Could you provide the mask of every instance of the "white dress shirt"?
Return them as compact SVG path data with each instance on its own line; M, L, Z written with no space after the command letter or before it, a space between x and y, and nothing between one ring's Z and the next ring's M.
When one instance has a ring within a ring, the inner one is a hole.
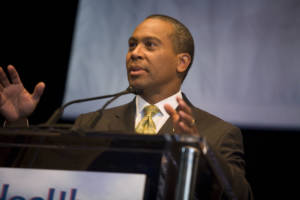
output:
M169 114L165 111L164 106L165 104L169 104L175 110L178 105L178 103L176 99L177 96L181 98L182 98L182 94L181 89L180 91L173 95L155 104L154 105L158 107L160 111L160 112L153 116L152 118L155 124L156 128L156 133L158 133L160 129L165 123L168 119L169 118ZM146 101L139 95L137 95L136 98L136 108L135 123L135 127L137 126L140 121L144 116L143 109L150 104Z

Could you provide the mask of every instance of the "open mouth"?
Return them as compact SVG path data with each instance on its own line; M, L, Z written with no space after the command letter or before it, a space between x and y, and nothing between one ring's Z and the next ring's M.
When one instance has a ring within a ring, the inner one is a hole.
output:
M147 72L146 71L144 68L135 66L136 67L130 67L129 70L129 74L133 76L140 75L143 73Z

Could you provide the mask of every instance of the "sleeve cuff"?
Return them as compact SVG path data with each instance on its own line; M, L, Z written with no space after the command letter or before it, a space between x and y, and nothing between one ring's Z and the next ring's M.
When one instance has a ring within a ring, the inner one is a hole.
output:
M3 126L5 128L28 128L29 126L29 122L27 118L23 118L16 121L12 122L10 122L6 120L4 121Z

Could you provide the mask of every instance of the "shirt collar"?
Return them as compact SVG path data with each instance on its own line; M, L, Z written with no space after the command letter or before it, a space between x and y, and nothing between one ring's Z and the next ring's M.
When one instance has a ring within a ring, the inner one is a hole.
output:
M182 98L182 93L180 89L178 92L171 96L166 98L155 104L159 109L162 115L165 116L165 115L169 116L167 112L165 111L164 106L167 102L174 110L178 105L178 103L176 99L177 96L181 98ZM143 109L148 105L151 105L139 95L137 95L136 98L136 109L137 113L142 113Z

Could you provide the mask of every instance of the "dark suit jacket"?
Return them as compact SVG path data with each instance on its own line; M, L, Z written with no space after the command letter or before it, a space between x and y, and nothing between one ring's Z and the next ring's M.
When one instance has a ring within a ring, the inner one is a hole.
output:
M251 189L245 177L245 167L242 134L238 128L208 113L193 106L184 95L184 100L191 106L194 118L195 118L197 128L201 136L205 137L208 143L215 153L228 179L232 186L235 193L239 199L252 199L252 194ZM134 133L134 125L136 108L135 101L121 106L105 110L101 119L95 126L95 130L100 131L112 131L130 133ZM92 120L97 116L97 112L84 114L79 116L75 123L75 128L87 128ZM170 117L160 130L158 134L168 133L172 133L173 129L173 125ZM212 186L214 187L212 195L214 199L223 199L224 195L223 188Z

